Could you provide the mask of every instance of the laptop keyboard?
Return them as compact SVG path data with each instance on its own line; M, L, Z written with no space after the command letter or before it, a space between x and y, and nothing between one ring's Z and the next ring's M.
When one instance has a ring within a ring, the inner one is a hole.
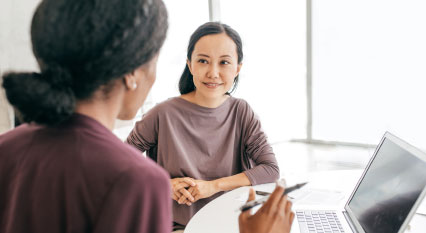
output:
M302 211L296 211L296 213L301 233L343 233L344 231L342 226L337 216L336 212L332 211L322 211L304 210Z

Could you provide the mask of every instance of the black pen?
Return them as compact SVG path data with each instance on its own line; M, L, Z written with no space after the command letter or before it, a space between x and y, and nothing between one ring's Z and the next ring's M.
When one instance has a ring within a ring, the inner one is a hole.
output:
M264 203L268 200L269 196L267 196L260 199L251 201L247 203L241 207L240 208L241 211L245 211L250 209L256 206ZM296 184L296 185L286 188L283 194L283 196L286 195L291 192L295 190L299 189L308 183L306 182L304 183Z

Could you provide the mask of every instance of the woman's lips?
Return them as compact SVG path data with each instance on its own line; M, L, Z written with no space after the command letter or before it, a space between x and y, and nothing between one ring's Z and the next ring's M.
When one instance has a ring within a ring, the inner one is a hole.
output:
M204 85L208 88L216 88L224 83L209 83L203 82Z

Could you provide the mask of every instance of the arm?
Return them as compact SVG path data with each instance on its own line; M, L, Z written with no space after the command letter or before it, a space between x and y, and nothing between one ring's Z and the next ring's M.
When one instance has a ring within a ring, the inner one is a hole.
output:
M214 185L218 191L218 192L223 191L227 191L232 190L238 188L242 186L247 186L251 185L250 181L247 176L243 173L240 173L235 175L227 177L224 177L213 181Z
M273 152L272 148L268 142L267 137L261 127L261 122L247 103L242 114L242 142L244 145L244 155L254 162L254 167L245 171L244 172L249 179L252 185L274 182L279 179L280 173L277 161Z
M148 151L156 146L158 141L158 127L159 123L158 114L158 109L153 109L144 115L142 119L135 124L135 126L127 138L126 142L136 148L142 152ZM151 155L155 157L150 157L156 162L156 155Z
M134 167L120 175L116 180L104 198L102 206L99 208L97 217L94 221L93 232L96 233L106 232L117 233L129 233L133 232L142 233L167 233L171 232L171 212L170 189L169 180L164 172L159 169L151 169L148 171L139 167Z

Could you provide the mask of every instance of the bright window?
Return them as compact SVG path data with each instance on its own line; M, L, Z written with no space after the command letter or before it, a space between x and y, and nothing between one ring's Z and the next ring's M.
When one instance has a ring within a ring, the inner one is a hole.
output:
M221 21L229 25L240 33L243 41L244 60L240 78L240 83L235 95L248 101L261 120L264 129L268 135L271 143L294 138L306 138L306 94L305 87L306 79L305 75L306 65L306 10L304 1L285 1L267 0L259 1L227 0L220 2L221 7Z
M423 104L426 99L425 83L426 73L426 16L425 12L426 4L425 0L377 0L373 1L367 0L348 1L334 0L313 1L312 33L313 49L312 53L313 107L313 138L325 140L354 142L376 144L386 130L390 131L416 145L426 148L426 143L424 139L426 132L426 109Z

